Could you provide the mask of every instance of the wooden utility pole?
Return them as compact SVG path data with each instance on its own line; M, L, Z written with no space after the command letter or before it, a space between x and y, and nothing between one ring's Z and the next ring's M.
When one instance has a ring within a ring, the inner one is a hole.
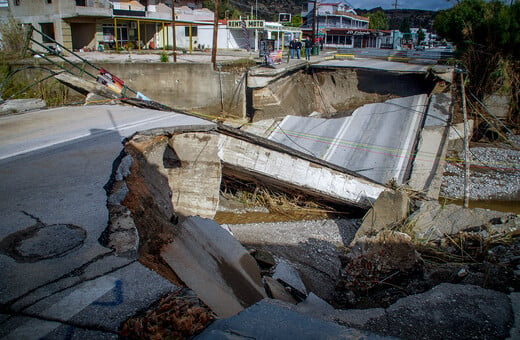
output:
M313 16L312 33L312 44L314 44L315 40L316 33L317 15L317 0L314 0Z
M467 117L466 104L465 91L464 78L464 74L465 73L461 72L461 89L462 105L462 109L464 125L464 155L465 153L464 161L465 165L464 188L464 208L469 208L470 185L469 181L470 175L470 165L471 159L469 149L469 126Z
M218 26L219 8L220 0L215 0L214 22L213 38L212 47L212 54L211 61L213 65L214 70L216 70L216 60L217 48L218 30Z
M175 11L174 0L172 0L172 8L171 6L172 14L172 28L173 44L172 49L173 47L173 61L176 62L177 62L176 48L176 28Z

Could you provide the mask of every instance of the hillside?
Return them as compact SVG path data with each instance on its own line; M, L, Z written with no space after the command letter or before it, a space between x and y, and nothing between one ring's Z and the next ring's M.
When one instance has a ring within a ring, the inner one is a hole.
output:
M303 9L306 9L307 1L295 0L222 0L228 1L229 5L238 8L245 16L252 12L255 13L258 9L258 18L271 21L277 20L278 13L283 13L300 14ZM422 27L431 30L436 12L432 11L428 11L407 9L400 9L383 10L389 20L391 28L399 28L404 20L408 20L411 27ZM375 8L370 10L362 9L356 9L357 13L362 15L382 8Z

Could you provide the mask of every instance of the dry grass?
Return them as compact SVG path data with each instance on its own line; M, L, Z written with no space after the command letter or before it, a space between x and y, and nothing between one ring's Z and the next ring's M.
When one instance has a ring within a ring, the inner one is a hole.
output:
M264 187L251 184L246 184L228 180L223 183L221 194L227 199L237 201L243 204L247 207L263 207L274 213L289 215L294 215L309 214L325 216L329 213L338 213L334 209L302 195L290 195L285 193L272 191Z

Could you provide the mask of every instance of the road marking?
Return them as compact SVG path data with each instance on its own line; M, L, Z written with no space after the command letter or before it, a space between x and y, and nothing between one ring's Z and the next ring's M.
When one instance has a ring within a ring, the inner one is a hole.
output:
M66 143L75 140L91 136L97 136L109 133L115 131L120 131L136 127L143 124L148 123L156 122L174 117L179 114L171 113L166 114L158 117L149 118L135 122L128 123L121 125L104 129L102 131L95 133L90 133L92 132L77 135L69 138L66 138L42 144L22 150L13 152L9 154L0 155L0 160L1 160L17 156L23 154L32 152L60 144Z
M95 280L89 281L63 298L53 305L41 312L37 313L41 317L66 321L72 318L88 306L111 290L117 285L118 279L110 276L104 276ZM24 339L40 339L53 331L57 328L62 325L62 323L37 319L32 319L9 333L4 339L11 339L15 340Z

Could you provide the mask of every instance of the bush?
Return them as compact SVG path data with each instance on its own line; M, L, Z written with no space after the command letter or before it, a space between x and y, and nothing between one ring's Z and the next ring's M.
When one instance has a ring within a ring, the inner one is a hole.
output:
M167 53L164 51L163 50L160 54L160 62L167 62L169 61L169 57L168 53Z
M10 15L6 21L0 24L1 46L1 50L3 54L8 56L15 57L20 56L23 52L25 45L26 36L26 32L22 25Z

